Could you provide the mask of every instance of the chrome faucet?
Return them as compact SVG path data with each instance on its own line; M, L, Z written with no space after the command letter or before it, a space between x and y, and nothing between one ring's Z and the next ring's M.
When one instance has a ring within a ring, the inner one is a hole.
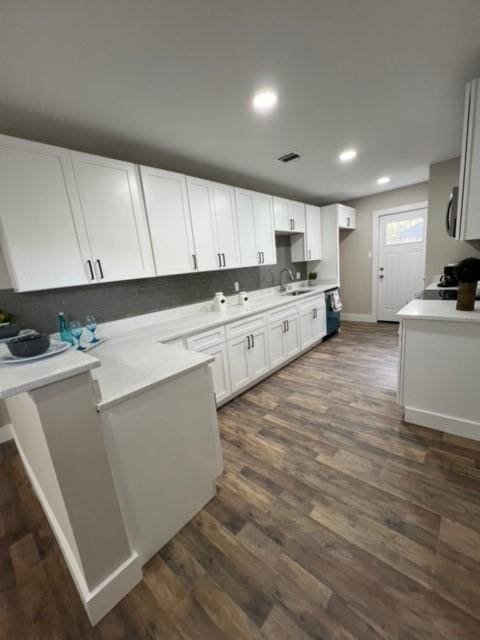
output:
M287 284L282 284L282 276L285 271L287 273L290 280L292 282L294 281L294 277L292 272L291 269L285 268L283 268L280 273L280 283L281 291L287 291L288 287Z

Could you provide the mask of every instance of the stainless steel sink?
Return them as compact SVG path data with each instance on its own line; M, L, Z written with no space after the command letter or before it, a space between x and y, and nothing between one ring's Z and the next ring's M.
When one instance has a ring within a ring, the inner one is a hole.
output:
M296 296L308 293L310 292L307 290L294 290L296 291L287 292L286 296L287 295L292 296Z

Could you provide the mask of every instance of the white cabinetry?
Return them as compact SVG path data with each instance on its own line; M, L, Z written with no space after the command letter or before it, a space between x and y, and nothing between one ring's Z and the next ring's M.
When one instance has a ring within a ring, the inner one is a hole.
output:
M322 339L326 334L326 316L325 297L322 293L322 295L300 303L299 305L300 327L301 349L305 349Z
M276 197L274 197L275 231L285 233L305 233L305 205L299 202Z
M321 260L322 256L322 241L321 218L321 211L320 207L309 205L305 205L305 211L306 221L305 234L296 234L291 237L291 254L293 262L314 261Z
M219 403L232 394L227 348L225 341L225 330L223 326L219 328L203 332L187 339L187 348L214 356L215 361L210 365L216 402Z
M456 237L460 240L467 240L480 239L480 111L480 79L475 79L467 85L462 145L458 205L458 216L456 230Z
M276 264L276 257L275 232L273 214L273 200L272 196L251 191L235 188L241 259L242 266L253 266L261 264Z
M297 354L300 350L299 316L295 305L291 305L269 313L269 343L271 367L274 368L280 365L287 360Z
M229 186L195 178L187 177L187 185L198 271L214 270L224 268L236 268L241 266L234 188Z
M144 193L155 263L156 272L157 276L192 272L196 270L195 252L185 176L180 174L143 166L140 169Z
M0 220L2 232L2 245L13 287L18 291L24 291L86 284L90 278L90 271L82 256L80 245L82 243L88 258L88 250L69 152L63 149L0 135Z
M257 315L227 326L228 352L232 391L234 393L267 373L270 368L268 344L264 315Z
M355 229L356 225L356 211L354 208L344 205L340 204L336 204L337 211L337 215L338 227L341 229Z
M83 217L96 279L104 281L116 281L150 276L154 275L153 260L144 207L139 188L137 167L130 163L77 152L71 152L75 177L78 189Z

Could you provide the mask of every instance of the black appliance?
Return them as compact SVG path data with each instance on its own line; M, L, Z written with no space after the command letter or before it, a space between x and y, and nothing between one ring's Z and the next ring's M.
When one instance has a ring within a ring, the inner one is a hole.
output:
M458 287L458 279L456 275L456 271L457 263L454 264L449 264L444 267L444 272L441 277L438 286L441 287Z
M458 289L427 289L417 294L416 299L435 300L456 300L458 296ZM480 300L480 293L477 289L476 298L478 300Z
M452 237L456 237L457 224L458 214L458 193L459 189L458 187L454 187L450 196L446 212L445 222L447 234Z
M336 307L334 297L334 292L337 292L338 296L338 288L334 288L330 289L325 292L326 302L326 337L330 336L336 333L340 330L341 324L341 310L336 310Z

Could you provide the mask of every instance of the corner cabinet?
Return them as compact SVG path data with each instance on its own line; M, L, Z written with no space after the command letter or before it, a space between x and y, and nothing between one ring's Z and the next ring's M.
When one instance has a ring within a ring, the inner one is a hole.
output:
M460 240L473 240L480 239L480 78L474 80L467 85L466 95L462 145L458 202L458 214L456 233L456 238Z
M164 275L188 273L196 270L196 259L195 250L185 176L180 174L143 166L140 170L150 231L155 264L156 275L160 276Z
M227 268L237 268L241 265L237 217L234 188L229 186L191 177L186 178L193 233L196 251L197 267L199 271L206 271Z
M60 148L0 135L0 217L2 236L2 244L12 284L16 291L27 291L87 284L91 278L90 266L85 262L88 258L88 246L69 151Z
M276 264L276 255L275 234L273 212L273 200L272 196L251 191L235 188L235 195L237 211L241 260L243 267L261 265Z
M90 250L90 256L93 266L92 280L109 282L153 276L154 272L151 246L143 203L140 192L137 167L130 163L78 152L71 152L74 173L78 189L83 220Z

